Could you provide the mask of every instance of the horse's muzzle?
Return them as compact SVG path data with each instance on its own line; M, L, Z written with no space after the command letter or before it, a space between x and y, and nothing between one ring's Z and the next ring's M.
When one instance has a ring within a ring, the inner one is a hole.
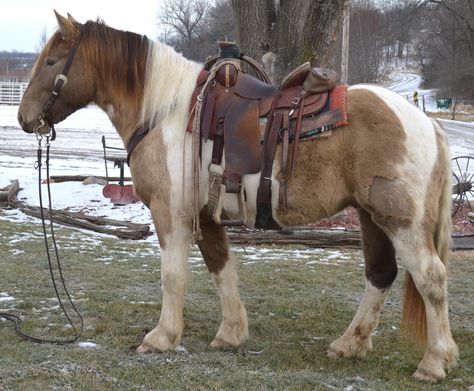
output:
M23 115L20 108L17 115L18 122L23 130L27 133L31 133L36 132L41 134L45 134L49 133L51 129L47 121L39 121L38 116L32 120L26 119L24 113Z

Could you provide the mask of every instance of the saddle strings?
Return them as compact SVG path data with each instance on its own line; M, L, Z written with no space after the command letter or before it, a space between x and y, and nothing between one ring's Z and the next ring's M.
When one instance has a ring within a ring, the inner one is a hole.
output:
M50 253L50 249L46 227L43 204L42 190L41 185L42 178L41 174L42 168L42 135L37 134L38 146L35 167L38 171L38 187L39 193L40 213L42 222L43 234L49 270L56 297L62 310L74 332L75 336L67 339L52 339L36 337L29 335L22 331L22 321L20 317L16 315L8 313L0 313L0 316L15 324L15 332L22 338L29 341L38 343L66 344L75 342L82 336L84 328L84 323L83 318L79 311L73 302L67 287L63 274L54 232L53 221L52 202L49 175L50 135L46 136L46 169L48 204L48 211L50 223L51 241L53 244L55 259L61 285L73 310L79 319L80 323L79 330L77 329L64 305L63 301L59 292L58 285L54 272L54 268Z
M206 81L199 94L196 100L192 132L192 146L193 144L192 157L193 195L193 244L202 239L202 234L200 226L200 216L199 218L200 208L199 194L200 184L200 159L201 137L200 128L201 130L201 114L204 102L204 97L208 87L213 83L217 72L221 67L228 64L233 64L240 72L240 60L231 58L225 58L215 63L212 67Z

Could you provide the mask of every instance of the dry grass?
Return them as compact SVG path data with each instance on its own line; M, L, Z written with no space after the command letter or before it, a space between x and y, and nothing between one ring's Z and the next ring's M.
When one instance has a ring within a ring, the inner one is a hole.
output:
M221 321L219 300L204 265L196 259L191 266L192 277L186 300L183 351L174 351L159 355L139 356L134 351L145 332L155 326L160 310L160 269L156 246L150 243L120 241L62 228L57 233L69 286L85 317L86 329L83 340L98 343L97 349L83 349L76 345L62 346L32 344L18 339L8 323L0 322L0 390L271 390L465 390L474 385L474 323L472 303L472 288L474 257L473 252L455 252L451 264L450 303L453 332L461 350L460 366L453 370L445 381L433 386L417 382L410 377L421 357L421 352L399 336L400 291L403 278L399 278L388 299L374 341L374 349L365 360L354 359L335 361L327 359L325 353L330 342L343 332L354 314L363 290L363 270L360 251L307 250L302 247L247 249L247 255L240 246L233 249L241 277L241 294L249 313L251 339L239 348L217 351L208 347ZM15 297L15 301L0 303L1 308L25 315L27 330L35 334L54 333L64 335L69 331L63 327L64 319L57 318L37 223L13 223L0 220L0 291Z
M461 104L456 104L455 120L459 121L468 122L474 122L474 105L470 104ZM445 119L453 119L453 112L452 108L446 110L434 112L426 112L427 115L434 118Z

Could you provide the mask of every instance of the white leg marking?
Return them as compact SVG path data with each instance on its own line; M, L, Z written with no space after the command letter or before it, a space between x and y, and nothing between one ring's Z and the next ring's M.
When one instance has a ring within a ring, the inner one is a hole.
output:
M364 357L368 351L372 349L371 333L378 326L380 311L388 291L388 288L381 290L373 286L370 282L366 280L366 286L364 295L354 318L349 326L342 336L330 344L328 352L328 356L332 358L357 356Z
M223 316L223 320L215 338L211 344L212 347L239 346L248 336L248 323L246 310L240 299L237 287L238 283L238 276L233 261L229 259L223 269L217 274L212 275L215 285L219 292L222 308Z
M171 234L166 237L166 247L161 249L161 264L162 306L161 315L157 327L147 334L137 351L141 352L164 352L177 346L180 342L184 326L183 313L184 298L188 276L187 265L187 260L189 252L190 238L191 240L189 228L183 225L180 229L175 229ZM176 222L172 225L176 228Z
M428 381L436 381L445 377L445 370L455 365L458 357L458 349L452 337L448 315L447 288L447 272L445 266L436 254L432 254L422 242L415 246L415 241L393 240L399 255L401 264L405 266L411 275L417 288L423 299L425 305L427 324L427 343L424 356L414 375L417 379Z

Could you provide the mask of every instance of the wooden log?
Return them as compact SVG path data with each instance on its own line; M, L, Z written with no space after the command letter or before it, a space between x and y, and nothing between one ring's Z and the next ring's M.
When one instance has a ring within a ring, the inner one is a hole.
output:
M18 180L14 180L12 181L11 181L10 185L6 187L0 189L0 203L11 203L16 201L17 199L17 195L20 190L19 182Z
M474 250L474 233L472 232L466 232L464 233L456 233L452 235L453 242L452 243L452 250Z
M145 238L151 234L149 225L132 223L111 219L103 218L95 216L88 216L81 213L58 210L52 210L53 221L56 223L85 229L92 230L96 232L114 235L120 238L137 240ZM39 218L41 218L41 208L36 206L27 205L20 202L17 202L12 205L16 207L26 214ZM43 208L44 219L49 220L49 210Z
M360 232L356 230L326 229L310 229L301 227L278 231L270 231L248 230L241 231L233 230L228 230L228 238L231 243L236 243L254 245L266 244L285 245L291 245L298 244L310 247L331 248L337 247L356 248L361 248L361 239ZM470 232L466 233L458 233L452 235L452 250L474 250L474 233Z
M106 180L107 178L103 176L89 175L57 175L53 176L50 176L51 182L58 183L72 181L77 181L82 182L86 179L92 176L101 179ZM109 182L118 182L120 179L120 177L109 177ZM132 181L132 177L124 177L124 181L128 182Z
M243 231L228 231L228 238L231 243L264 244L274 244L278 245L293 244L301 244L312 247L337 247L342 246L352 248L361 248L361 240L360 234L359 230L316 229L297 228L295 229L287 229L280 231L259 231L255 230Z

